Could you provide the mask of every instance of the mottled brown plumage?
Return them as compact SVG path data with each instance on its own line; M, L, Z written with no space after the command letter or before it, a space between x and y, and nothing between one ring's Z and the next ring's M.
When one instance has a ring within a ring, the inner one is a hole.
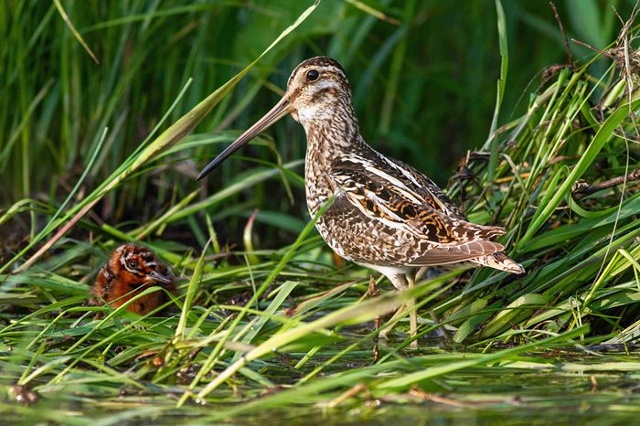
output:
M160 261L152 251L145 247L129 243L120 246L113 252L108 261L101 269L97 276L92 291L94 298L91 304L100 304L102 300L113 308L117 308L130 300L146 289L153 286L160 286L173 294L177 294L174 277L169 267ZM130 303L127 307L128 311L141 315L146 315L165 304L170 300L165 291L157 291L146 295ZM165 308L159 314L167 313Z
M203 177L230 155L283 116L289 114L304 127L307 138L305 169L306 197L309 211L314 217L324 205L327 209L317 220L316 227L329 246L342 257L378 271L387 276L396 288L403 289L412 283L411 271L416 267L468 262L514 273L523 273L525 269L502 252L503 245L489 240L506 232L501 227L472 224L434 182L411 166L378 153L367 144L359 133L358 122L354 112L350 87L344 69L337 61L326 57L317 57L306 60L297 66L289 79L285 95L277 105L228 147L201 172L198 179Z

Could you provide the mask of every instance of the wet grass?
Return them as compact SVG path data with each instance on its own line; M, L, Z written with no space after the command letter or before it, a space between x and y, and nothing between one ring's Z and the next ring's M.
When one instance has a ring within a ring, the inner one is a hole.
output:
M503 113L514 97L507 89L517 57L509 53L511 17L531 16L512 5L498 19L502 82L491 96L484 117L465 119L462 134L477 132L474 121L483 122L484 134L450 181L447 189L473 222L502 224L510 231L501 241L529 272L521 278L486 269L428 273L413 290L395 293L379 278L380 296L368 295L370 271L336 262L305 214L302 193L302 144L282 143L302 138L292 123L277 125L275 142L265 136L228 162L203 186L192 180L201 166L236 134L227 127L242 128L267 108L272 99L260 100L263 85L277 93L295 63L310 52L294 46L310 42L321 24L338 20L309 51L329 53L342 61L351 76L359 114L381 118L362 122L377 148L399 157L412 153L423 171L439 161L445 148L408 142L445 138L407 110L419 110L427 95L418 53L411 53L409 32L434 9L408 1L402 10L381 5L371 12L357 2L311 4L294 11L284 8L244 9L206 3L168 7L132 2L127 10L67 9L77 34L60 17L61 3L17 2L4 6L4 16L40 17L25 24L29 31L12 26L2 54L22 65L7 74L5 94L15 90L16 105L2 102L4 129L13 129L0 150L2 181L0 292L0 407L6 421L108 424L147 421L164 423L261 422L386 423L395 419L528 423L534 418L554 422L637 419L639 402L637 346L640 329L640 230L638 181L629 176L638 165L635 28L632 22L615 38L622 25L608 9L600 33L581 34L587 40L602 38L612 41L607 52L545 71L541 86L527 88L522 115ZM124 310L83 305L99 267L122 241L141 241L171 265L179 279L180 297L173 299L174 314L166 318L133 316ZM388 343L376 345L375 321L414 296L418 298L420 350L410 350L406 318L401 318ZM274 19L280 24L269 40L252 47L210 40L240 30L246 37ZM157 63L178 63L161 76L148 76L146 61L163 49L172 52ZM25 65L33 56L60 64L57 78L44 80L39 67ZM77 39L81 37L103 63L96 81L89 78L94 66ZM430 104L427 123L449 123L437 114L457 114L453 103L443 110ZM215 51L204 72L187 79L207 48ZM168 49L186 39L193 45L187 52ZM253 25L232 25L249 12ZM372 42L377 47L365 55L357 50ZM386 99L378 109L364 98ZM137 111L153 111L140 125ZM477 52L498 50L485 44ZM171 21L174 33L161 29ZM603 187L590 195L584 188ZM227 20L226 28L211 24ZM275 72L273 64L286 57Z

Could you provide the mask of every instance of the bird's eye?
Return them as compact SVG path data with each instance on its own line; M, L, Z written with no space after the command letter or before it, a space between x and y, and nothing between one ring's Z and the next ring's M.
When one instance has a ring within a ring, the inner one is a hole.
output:
M312 69L307 72L306 77L307 81L313 81L317 80L319 76L319 72L317 70L313 69Z
M138 267L138 263L135 261L130 261L128 264L130 268L135 269Z

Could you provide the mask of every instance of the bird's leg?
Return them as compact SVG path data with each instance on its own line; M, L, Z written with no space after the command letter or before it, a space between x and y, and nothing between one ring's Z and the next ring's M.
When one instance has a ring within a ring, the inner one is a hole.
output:
M388 334L395 324L404 314L406 310L410 310L409 318L410 324L410 335L413 340L409 346L413 349L417 349L418 345L417 337L417 313L415 309L415 300L412 299L402 304L380 332L379 336L381 340L386 341L388 338ZM387 276L394 286L397 289L401 291L413 287L414 281L408 272L407 274L401 274L389 275Z
M376 297L380 294L380 290L377 289L375 277L371 274L369 281L368 289L367 293L367 297L372 298ZM378 360L379 355L378 340L378 336L374 336L374 346L373 350L374 356L373 363L375 364ZM380 327L381 319L379 315L374 318L374 325L376 332Z
M412 339L410 346L413 350L418 348L417 331L418 326L417 315L417 311L415 308L415 304L416 300L412 298L405 303L406 308L410 310L409 316L410 326L410 335ZM409 273L405 276L407 283L407 288L413 288L414 284L414 280Z

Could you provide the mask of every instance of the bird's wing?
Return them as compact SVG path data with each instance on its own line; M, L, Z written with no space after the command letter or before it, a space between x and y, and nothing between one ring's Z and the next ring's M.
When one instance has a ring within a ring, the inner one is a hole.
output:
M359 157L346 157L332 165L331 177L340 190L336 197L342 197L371 220L381 221L391 228L400 228L436 245L447 245L450 252L453 246L464 246L475 241L489 239L505 232L499 227L477 225L466 220L462 214L433 182L413 169L405 169L381 156L376 159Z
M466 221L466 217L462 212L444 192L429 178L410 165L394 159L382 156L378 152L378 162L384 169L386 173L398 179L402 180L405 186L420 196L435 209L441 211L450 217L454 217Z
M479 240L453 246L441 246L435 247L428 251L416 257L412 258L408 264L410 266L426 266L450 264L473 260L480 258L488 257L505 249L501 244L485 240Z
M503 245L486 240L458 241L443 243L439 240L435 240L432 235L422 233L420 229L399 220L388 220L390 218L372 217L371 211L366 209L362 203L358 201L354 202L353 192L348 195L343 191L336 195L325 213L333 219L334 223L345 224L353 223L366 224L372 229L374 234L389 235L401 230L413 234L414 238L404 239L403 248L394 244L386 246L387 250L383 248L385 244L383 240L377 240L356 234L351 237L356 240L362 239L375 246L374 250L379 252L377 256L364 255L362 250L356 250L349 253L349 258L357 263L369 265L394 266L426 266L447 264L473 260L503 250ZM381 225L387 228L386 232L380 229Z

